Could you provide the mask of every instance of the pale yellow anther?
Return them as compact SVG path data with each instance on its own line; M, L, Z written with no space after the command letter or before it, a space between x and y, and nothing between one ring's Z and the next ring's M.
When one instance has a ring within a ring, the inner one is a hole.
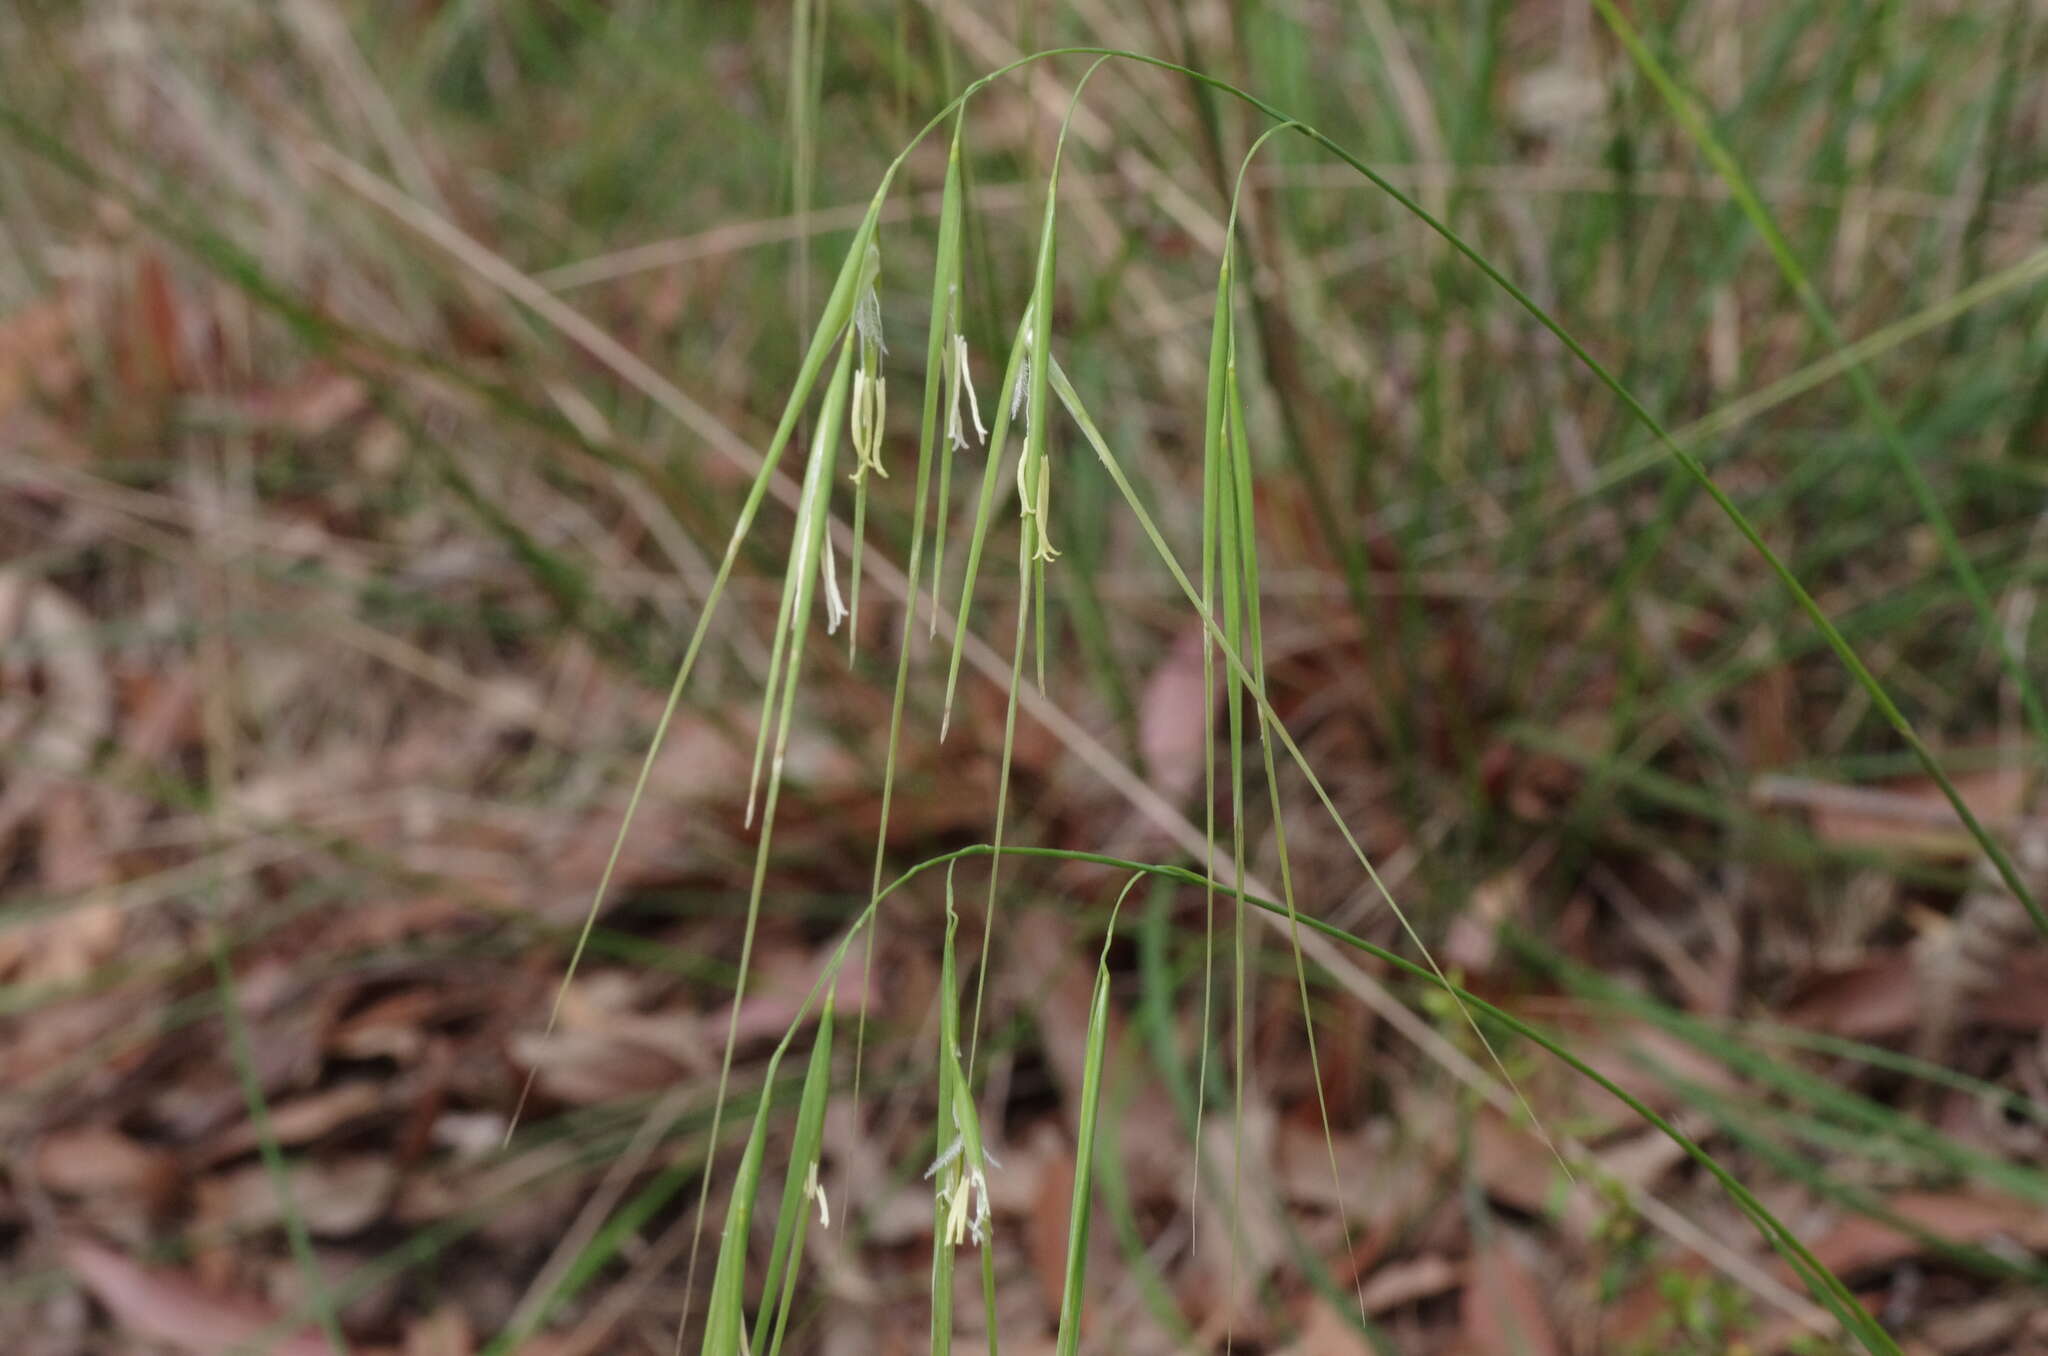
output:
M949 1194L949 1208L945 1230L946 1241L952 1246L960 1246L967 1237L968 1215L970 1192L968 1181L964 1175L955 1184Z
M965 449L969 444L966 434L966 423L962 417L962 392L978 440L985 444L988 436L979 412L978 401L969 372L968 352L964 335L955 332L948 350L948 437L956 449Z

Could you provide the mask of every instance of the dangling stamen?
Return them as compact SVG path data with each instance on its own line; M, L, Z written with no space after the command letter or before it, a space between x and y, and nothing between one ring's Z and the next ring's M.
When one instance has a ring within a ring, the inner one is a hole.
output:
M880 452L886 420L886 378L869 371L873 356L863 341L862 366L855 371L849 421L856 465L849 478L859 484L870 469L884 479L889 474L881 461Z
M867 452L870 413L867 395L867 375L864 366L854 371L852 394L849 411L850 436L855 454L855 468L849 478L858 484L868 465Z
M880 454L886 419L886 378L878 374L870 385L869 391L872 407L869 423L869 464L878 476L887 479L888 473L881 460Z
M836 574L835 555L829 529L823 536L821 544L821 562L820 566L825 592L828 635L835 634L838 627L848 615L848 608L841 594Z
M969 447L961 414L961 397L964 389L967 405L978 440L985 445L988 435L978 410L978 401L969 372L968 352L964 335L957 332L953 335L950 353L948 434L956 450Z
M888 475L879 457L886 421L886 384L881 372L881 358L887 351L882 329L881 309L874 281L879 272L879 250L871 245L853 315L854 339L859 348L849 418L856 465L849 478L858 484L871 469L884 478Z
M824 1188L819 1179L817 1162L814 1160L809 1166L806 1177L805 1194L807 1198L814 1199L818 1207L820 1228L830 1229L830 1214L829 1205Z
M1041 452L1037 462L1037 500L1035 509L1031 512L1037 536L1037 547L1034 553L1034 560L1048 563L1056 559L1061 553L1051 545L1047 531L1047 505L1049 493L1050 459L1048 454Z

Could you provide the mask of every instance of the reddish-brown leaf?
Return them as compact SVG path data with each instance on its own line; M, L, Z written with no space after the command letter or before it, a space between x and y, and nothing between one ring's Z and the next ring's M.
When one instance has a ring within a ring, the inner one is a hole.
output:
M1139 702L1138 744L1151 786L1171 803L1182 803L1200 781L1204 765L1205 739L1213 714L1211 694L1204 688L1203 629L1198 623L1184 628L1149 676ZM1218 668L1225 662L1218 656Z
M1915 981L1910 953L1894 950L1850 969L1819 977L1783 1014L1790 1023L1853 1039L1873 1039L1915 1029L1921 1020L1923 986ZM1967 1019L2025 1034L2048 1027L2048 953L2036 950L2009 956L2002 979L1985 994Z
M1474 1252L1462 1297L1463 1351L1468 1356L1558 1356L1562 1348L1543 1301L1541 1285L1504 1234Z
M68 383L80 370L72 347L73 311L70 296L58 293L0 318L0 417L4 417L38 390L48 393Z
M65 1261L121 1325L139 1337L165 1343L199 1356L213 1356L252 1342L275 1322L278 1316L253 1301L220 1294L204 1287L186 1273L169 1269L145 1268L124 1255L90 1241L73 1238L61 1246ZM274 1356L331 1356L331 1347L321 1335L309 1329L263 1345Z
M60 1194L83 1195L108 1192L137 1195L152 1203L165 1197L175 1186L179 1171L172 1155L144 1145L108 1126L86 1125L54 1132L38 1143L33 1161L36 1176L45 1188Z
M2048 1246L2048 1213L2021 1199L1960 1193L1902 1193L1884 1201L1886 1210L1903 1221L1951 1242L1980 1245L2003 1241L2033 1252ZM1847 1274L1892 1264L1924 1254L1927 1244L1902 1228L1862 1215L1847 1216L1810 1245L1815 1256L1832 1271Z

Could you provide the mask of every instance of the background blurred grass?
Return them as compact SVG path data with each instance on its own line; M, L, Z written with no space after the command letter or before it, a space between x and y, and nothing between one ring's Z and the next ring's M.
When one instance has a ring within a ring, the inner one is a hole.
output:
M1981 816L2025 846L2041 752L1873 429L1736 204L1589 11L1551 4L829 6L819 46L813 213L792 216L787 9L570 0L154 5L23 0L0 19L0 537L7 559L4 1015L11 1287L49 1350L125 1350L57 1265L82 1232L292 1309L279 1216L156 1177L229 1182L255 1151L218 1024L208 927L234 958L257 1082L281 1110L361 1084L353 1114L286 1145L300 1174L378 1163L374 1219L314 1221L309 1247L339 1275L388 1249L442 1237L444 1286L414 1270L344 1317L364 1341L407 1341L427 1318L500 1333L561 1228L505 1206L505 1172L551 1172L565 1213L603 1181L662 1183L632 1135L701 1145L704 1050L735 964L744 769L788 516L757 538L596 942L600 961L556 1041L533 1032L742 491L715 427L761 445L859 209L902 140L965 78L1040 46L1114 44L1216 71L1317 125L1427 204L1555 313L1702 456L1941 749ZM1995 909L1969 912L1967 858L1890 735L1739 540L1557 346L1396 206L1284 138L1260 159L1245 248L1273 700L1402 898L1483 990L1673 1032L1724 1080L1709 1093L1665 1045L1645 1057L1723 1148L1831 1232L1926 1199L2039 1203L2039 968ZM2048 338L2041 296L2046 33L2036 6L1693 0L1633 16L1755 181L1887 400L2025 656L2038 653ZM1202 363L1228 177L1257 127L1165 73L1116 66L1092 85L1067 151L1057 331L1062 361L1175 542L1196 539ZM1539 1265L1565 1343L1614 1350L1601 1321L1673 1263L1546 1217L1467 1146L1437 1163L1419 1103L1469 1113L1445 1078L1318 973L1344 1131L1428 1172L1450 1203L1391 1210L1372 1266L1486 1252L1485 1199L1523 1236L1573 1240ZM1055 704L1185 807L1187 619L1112 487L1071 440L1054 514ZM812 663L763 943L770 973L804 973L867 879L898 608L870 591L859 660ZM983 389L1029 289L1034 220L1073 60L1021 72L979 100L971 122L967 313ZM1939 1350L2018 1350L2039 1273L2018 1214L1950 1209L1859 1277L1893 1322ZM1104 879L1050 866L1021 874L1032 924L1069 945L1019 945L996 1014L1013 1140L1072 1100L1051 995L1102 915ZM983 683L939 750L936 674L919 664L891 849L903 864L988 834L1001 696ZM912 1178L939 934L924 896L884 934L877 1147L836 1167ZM1123 801L1034 726L1019 731L1013 840L1166 856ZM633 1322L681 1296L666 1238L695 1224L676 1179L646 1206L647 1251L595 1254L555 1327ZM914 156L883 237L893 384L912 389L943 150ZM1187 1060L1200 930L1161 926L1152 956L1115 954L1120 998L1158 1061ZM1312 910L1385 942L1342 843L1305 813L1288 824ZM1268 953L1259 1097L1286 1118L1312 1101L1282 955ZM870 1288L822 1286L807 1341L855 1340L831 1315L917 1297L908 1235L847 1250ZM1451 1285L1387 1312L1400 1350L1485 1341ZM146 1181L113 1188L33 1166L81 1133L115 1136ZM1731 1023L1775 1019L1861 1045L1745 1066ZM546 289L674 386L651 395L519 289ZM1320 1312L1287 1281L1239 1318L1277 1346ZM505 1161L480 1149L536 1065L545 1111ZM870 504L871 550L902 560L911 510L901 475ZM1126 1252L1189 1227L1141 1186ZM2009 1316L1975 1346L1935 1332L1959 1313ZM1653 1182L1722 1228L1668 1165ZM1172 1256L1160 1287L1190 1289L1198 1267Z

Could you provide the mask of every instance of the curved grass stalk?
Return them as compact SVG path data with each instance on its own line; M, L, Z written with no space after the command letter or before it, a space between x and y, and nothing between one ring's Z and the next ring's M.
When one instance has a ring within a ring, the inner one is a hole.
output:
M1868 1352L1896 1356L1900 1347L1864 1309L1851 1290L1772 1212L1704 1147L1622 1086L1571 1052L1562 1041L1469 991L1437 971L1315 917L1292 914L1300 926L1371 957L1451 997L1463 1007L1539 1047L1603 1091L1676 1146L1712 1178L1819 1301ZM1201 872L1170 864L1148 864L1102 853L1056 848L974 844L921 861L890 883L881 894L885 898L929 870L977 857L1009 856L1091 864L1146 875L1201 889L1235 889ZM1246 892L1247 905L1280 917L1290 917L1286 904ZM852 924L852 931L866 925L874 904Z
M1762 238L1788 285L1827 345L1841 359L1853 393L1874 427L1973 609L1985 637L2017 691L2026 721L2043 753L2048 755L2048 717L2033 677L1997 615L1996 608L1949 519L1865 366L1852 356L1854 352L1768 209L1727 147L1714 132L1694 100L1681 87L1611 0L1592 1L1636 66L1658 91L1684 130L1727 185L1734 200ZM1972 823L1980 844L2003 881L2024 906L2038 931L2048 938L2048 915L2001 846ZM1908 742L1918 748L1918 737L1874 682L1868 685L1873 702ZM1946 778L1936 778L1961 814L1967 809Z

